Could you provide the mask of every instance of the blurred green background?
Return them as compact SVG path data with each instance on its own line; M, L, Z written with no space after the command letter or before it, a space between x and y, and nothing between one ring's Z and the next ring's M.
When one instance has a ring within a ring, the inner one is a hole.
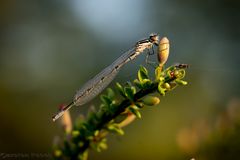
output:
M240 2L236 0L220 0L216 1L198 0L169 1L165 0L133 0L129 1L125 0L84 1L76 0L69 1L57 0L26 0L21 1L7 0L0 2L0 103L0 153L50 153L53 140L56 135L64 135L60 124L51 122L51 117L57 110L59 104L70 102L76 90L124 52L134 45L136 41L154 32L159 33L160 37L167 36L171 42L170 54L168 65L178 62L190 64L186 78L189 83L186 87L180 87L163 97L159 106L153 107L146 107L143 111L143 117L125 128L125 135L121 137L110 136L108 140L109 149L101 153L91 152L90 159L94 160L104 159L149 160L164 159L189 159L193 157L197 159L219 159L240 158L240 133L239 129L240 103L240 79L239 64L240 56L239 52L240 40ZM139 65L145 63L143 55L125 66L111 85L115 82L123 82L134 79ZM71 111L73 118L82 113L86 113L89 105L99 103L98 97L90 103L80 108L75 107Z

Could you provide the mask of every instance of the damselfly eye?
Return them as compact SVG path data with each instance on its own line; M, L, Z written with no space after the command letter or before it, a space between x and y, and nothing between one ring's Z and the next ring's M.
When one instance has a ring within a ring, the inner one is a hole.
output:
M159 40L159 36L157 34L153 33L154 34L151 34L149 38L151 42L157 45L158 45Z

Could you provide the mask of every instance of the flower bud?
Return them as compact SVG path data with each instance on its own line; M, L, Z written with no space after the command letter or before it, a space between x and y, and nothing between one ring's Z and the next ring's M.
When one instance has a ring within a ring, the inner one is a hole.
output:
M166 63L167 59L168 59L170 46L169 41L167 38L168 37L164 37L160 40L159 44L158 53L158 59L161 66L162 66Z
M180 85L187 85L187 82L179 79L176 79L175 82Z
M127 114L127 117L120 123L117 125L121 128L124 127L131 123L134 119L135 120L136 117L133 113L129 112L125 114Z
M53 157L57 157L56 158L61 156L62 155L62 151L58 149L56 150L55 150L53 154L55 156Z
M164 83L164 88L168 89L172 88L171 87L169 83Z
M147 96L142 99L142 100L145 105L151 106L156 105L160 103L160 99L158 97L152 96Z
M61 118L61 124L63 127L64 131L68 134L71 132L72 128L72 123L70 113L69 111L66 111ZM65 108L65 105L60 105L59 109L61 110L64 106Z

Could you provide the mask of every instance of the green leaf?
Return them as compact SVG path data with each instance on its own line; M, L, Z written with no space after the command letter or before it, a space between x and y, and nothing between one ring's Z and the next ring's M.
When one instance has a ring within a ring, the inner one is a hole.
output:
M175 82L180 85L187 85L187 81L179 80L181 79L176 79Z
M112 101L114 99L115 95L114 91L110 88L107 88L107 95Z
M148 78L148 73L147 69L143 66L140 66L140 70L145 78Z
M109 112L110 114L114 114L114 112L115 112L117 108L116 107L117 105L114 100L111 105L109 107Z
M100 130L97 130L94 132L94 136L98 136L100 132L98 131Z
M116 87L120 94L124 97L126 97L124 92L124 88L118 83L116 83Z
M132 84L132 83L128 81L127 83L127 87L131 88L131 89L134 95L136 93L136 89Z
M138 79L136 79L133 81L136 86L140 89L143 89L143 86Z
M73 138L75 138L79 136L80 134L81 133L77 130L73 130L72 133Z
M79 147L83 147L84 146L84 142L80 141L78 144Z
M107 111L109 107L105 104L101 104L100 106L100 110L104 112L106 112Z
M142 66L140 66L140 69L138 71L138 78L141 83L143 80L144 79L148 79L148 72L146 68Z
M165 96L165 93L166 89L162 88L160 82L158 85L158 93L159 91L160 95Z
M131 105L129 108L130 112L132 112L137 118L141 118L141 113L139 112L139 108L135 105Z
M133 92L136 92L136 88L135 90L133 89L131 88L133 87L126 87L124 88L125 94L125 96L132 101L134 101L134 95L135 93Z
M130 81L127 81L126 84L126 86L131 87L132 85Z
M106 150L108 146L107 145L106 141L104 140L100 141L98 144L98 148L99 146L100 150Z
M107 126L107 130L111 132L116 133L120 135L124 135L124 132L117 124L113 123L114 124L110 124Z
M99 148L97 143L91 142L90 145L92 149L98 152L101 152L101 149Z
M108 106L112 103L112 101L109 97L105 95L101 95L100 98L103 103Z
M158 66L155 70L155 79L158 80L160 79L162 71L162 67L160 67Z
M149 88L152 84L151 80L149 79L143 79L142 83L143 89Z
M106 141L107 143L106 138L102 138L104 139L101 139L97 141L93 141L90 143L91 149L92 147L95 151L100 152L103 150L107 149L107 145Z
M53 156L58 158L62 156L62 151L58 149L56 150L55 150L53 154L55 155Z
M88 158L88 150L87 150L82 153L78 155L78 159L81 160L87 160Z
M138 102L134 104L139 108L143 108L144 107L144 103L140 102Z
M159 80L160 82L164 82L165 78L164 77L160 77Z
M135 93L136 95L136 91L137 92L135 87L133 86L132 85L131 89L134 95Z
M91 141L94 139L94 136L88 136L87 139Z

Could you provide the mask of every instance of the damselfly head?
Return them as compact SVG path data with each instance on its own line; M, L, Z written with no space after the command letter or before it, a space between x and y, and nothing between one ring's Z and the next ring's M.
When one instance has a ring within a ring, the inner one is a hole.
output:
M159 41L159 37L158 34L154 33L152 33L151 35L150 33L149 39L151 42L158 46Z

